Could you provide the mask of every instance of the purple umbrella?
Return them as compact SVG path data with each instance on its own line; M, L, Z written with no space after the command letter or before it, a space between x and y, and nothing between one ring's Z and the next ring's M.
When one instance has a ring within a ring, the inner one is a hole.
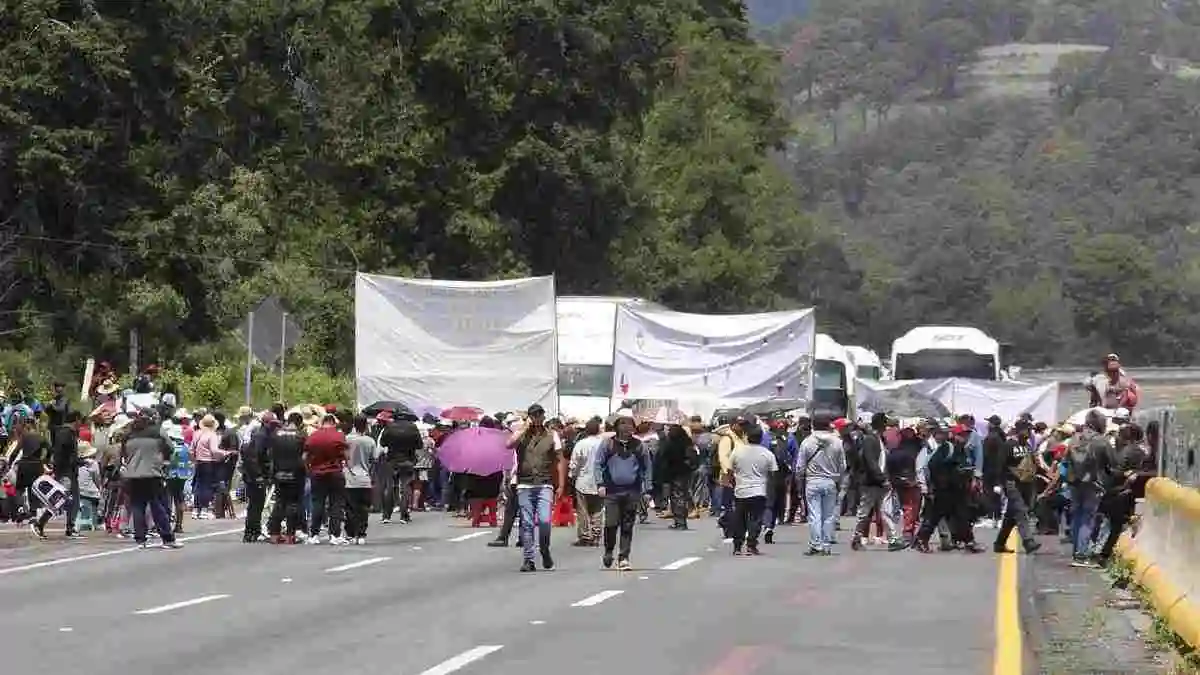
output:
M510 469L514 461L514 451L506 447L511 437L510 433L502 430L476 427L455 431L444 440L438 451L438 457L449 472L486 476Z

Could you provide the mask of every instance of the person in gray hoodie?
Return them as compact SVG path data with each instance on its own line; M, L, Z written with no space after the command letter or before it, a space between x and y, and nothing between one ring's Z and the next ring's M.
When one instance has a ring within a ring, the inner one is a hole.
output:
M371 475L371 469L382 454L379 444L368 434L369 419L360 413L353 420L351 433L347 437L347 456L343 469L346 487L347 514L346 519L346 533L352 542L358 545L365 545L373 485Z
M131 429L122 445L121 457L124 464L123 474L129 494L135 541L142 548L147 548L147 523L146 514L147 508L162 539L162 547L166 549L182 549L182 544L175 539L165 497L165 472L172 454L172 447L147 417L140 415L131 422Z
M831 428L831 421L828 415L821 414L813 418L813 433L801 443L797 456L794 474L805 486L810 540L808 556L831 555L836 523L838 516L838 500L839 486L846 471L846 461L845 450L841 439Z

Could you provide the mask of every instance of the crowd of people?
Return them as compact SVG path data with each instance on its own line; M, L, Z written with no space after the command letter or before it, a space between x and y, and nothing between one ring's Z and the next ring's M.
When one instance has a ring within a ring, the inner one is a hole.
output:
M574 503L578 547L598 547L603 566L630 569L634 529L654 515L670 521L669 530L686 530L707 513L732 542L734 555L756 556L776 540L778 525L808 522L808 556L831 554L843 516L853 516L852 550L883 544L890 551L930 551L939 550L985 551L974 539L977 524L997 529L991 550L1005 554L1014 529L1027 553L1040 548L1035 533L1060 533L1080 567L1105 563L1134 512L1134 504L1154 466L1155 429L1140 429L1123 409L1110 418L1097 408L1080 425L1049 426L1024 415L1008 424L994 415L979 425L971 414L947 420L906 419L878 412L867 423L780 411L766 416L737 415L707 426L701 418L659 424L625 409L604 419L549 418L538 404L518 414L484 416L473 425L511 430L512 468L486 477L447 473L439 464L438 448L462 423L428 420L386 409L371 417L332 405L256 412L245 406L229 417L218 410L188 412L168 394L137 410L104 410L113 399L98 398L90 415L75 411L59 382L48 405L11 397L3 410L4 453L0 459L5 492L0 519L24 522L42 539L52 518L62 513L67 538L76 538L80 507L114 536L129 536L142 547L156 537L163 547L176 548L188 512L194 519L233 517L235 496L244 502L244 542L365 544L371 512L378 511L381 524L410 522L413 511L440 507L466 517L472 502L500 498L505 515L492 547L506 547L517 523L524 571L552 568L551 515L556 504ZM52 477L65 493L61 508L48 503L34 486L42 476ZM102 378L93 386L95 396L110 397L109 380Z

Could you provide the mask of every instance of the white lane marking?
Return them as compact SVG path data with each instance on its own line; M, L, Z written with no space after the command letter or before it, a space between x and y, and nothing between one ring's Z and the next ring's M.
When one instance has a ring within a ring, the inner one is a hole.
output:
M713 552L718 550L717 549L712 547L708 547L706 550L709 552Z
M482 645L463 652L433 667L424 671L419 675L448 675L503 648L503 645Z
M491 534L491 531L480 531L458 536L447 540L447 541L456 543L466 541L474 538Z
M639 576L638 579L641 580L647 580L650 578L647 576Z
M422 547L418 546L413 546L412 545L411 550L418 551L422 550Z
M131 547L108 550L96 553L52 559L8 568L0 569L0 576L8 574L62 565L70 563L91 560L135 552L146 552L138 547ZM187 542L244 532L243 528L238 528L213 532L180 538L176 541Z
M294 580L291 578L282 578L280 583L290 583Z
M64 632L64 633L73 631L73 627L60 627L58 632Z
M367 566L376 564L388 561L392 559L391 557L377 557L358 561L326 569L325 572L329 573L340 572Z
M597 605L607 600L620 595L625 592L622 590L606 590L588 597L572 604L571 607L587 607Z
M701 557L685 557L663 566L659 569L666 571L671 571L678 570L701 560Z
M722 540L722 543L727 544L728 544L733 542L733 538L726 538Z
M228 594L215 594L196 598L133 612L138 615L153 615L187 607L223 599L230 597Z
M544 625L546 622L543 620L531 620L529 625Z

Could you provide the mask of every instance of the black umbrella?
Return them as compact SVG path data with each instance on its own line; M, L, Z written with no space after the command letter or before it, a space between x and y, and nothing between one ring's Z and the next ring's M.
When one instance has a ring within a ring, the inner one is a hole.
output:
M857 408L861 411L873 413L882 412L904 417L945 418L951 415L950 410L938 400L908 388L902 388L893 390L876 391L867 396L862 396Z
M746 406L741 412L748 415L765 416L778 412L786 412L799 409L807 408L809 402L803 399L789 398L769 398Z
M369 416L375 416L384 411L390 411L396 419L407 419L411 421L415 421L419 419L409 406L401 402L393 401L378 401L368 406L363 409L363 414Z

